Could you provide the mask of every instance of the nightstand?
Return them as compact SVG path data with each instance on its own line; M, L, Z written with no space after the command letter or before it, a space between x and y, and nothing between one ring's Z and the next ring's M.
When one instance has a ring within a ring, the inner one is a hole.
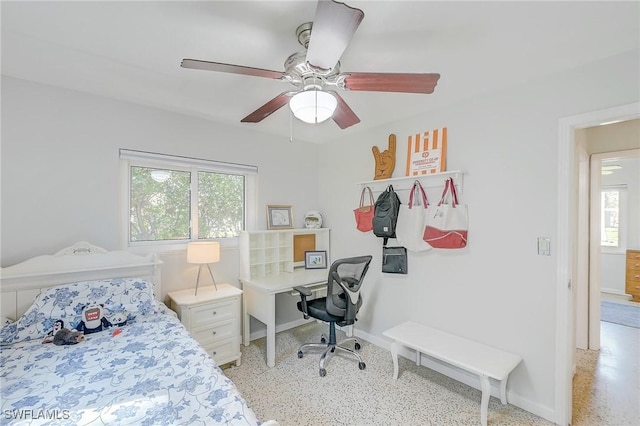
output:
M178 315L181 321L193 337L207 352L216 362L219 366L234 361L238 367L241 363L241 353L240 349L241 335L241 290L228 284L217 284L218 290L213 286L199 287L197 296L194 289L182 290L168 293L171 307Z

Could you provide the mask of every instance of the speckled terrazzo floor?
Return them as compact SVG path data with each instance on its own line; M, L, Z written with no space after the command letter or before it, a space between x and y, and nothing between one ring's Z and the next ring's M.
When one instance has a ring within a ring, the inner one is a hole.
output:
M576 371L573 381L573 426L598 426L602 425L621 426L640 426L640 329L605 322L601 322L601 347L600 351L586 350L577 350Z
M337 353L328 364L326 378L318 375L319 354L311 353L301 359L297 359L297 349L303 343L317 340L327 326L316 323L310 323L276 335L276 367L269 369L264 362L265 338L255 340L247 347L243 346L242 366L225 368L225 372L235 383L259 418L264 420L275 419L281 426L298 425L452 425L480 425L480 391L465 385L401 357L400 362L401 377L397 382L392 378L393 368L390 352L365 341L361 341L362 347L360 352L367 365L365 370L358 370L357 361ZM497 398L490 398L488 420L489 425L551 425L552 423L511 405L503 406ZM338 339L345 336L338 332Z

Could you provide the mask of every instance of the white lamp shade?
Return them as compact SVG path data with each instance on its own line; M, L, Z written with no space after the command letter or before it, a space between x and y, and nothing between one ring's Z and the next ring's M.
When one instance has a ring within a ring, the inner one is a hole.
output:
M308 90L296 94L289 100L289 106L295 117L307 123L319 123L324 121L332 116L337 106L337 101L334 96L324 91L312 90Z
M220 258L220 244L217 242L191 242L187 244L187 263L203 264L219 262Z

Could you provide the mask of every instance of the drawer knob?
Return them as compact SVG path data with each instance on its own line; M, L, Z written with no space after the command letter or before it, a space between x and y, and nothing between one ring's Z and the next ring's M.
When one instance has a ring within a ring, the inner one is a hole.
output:
M215 311L214 310L212 314L215 315L218 313Z
M214 357L217 353L216 351L213 351L213 352Z
M215 335L216 335L216 331L213 331L212 334Z

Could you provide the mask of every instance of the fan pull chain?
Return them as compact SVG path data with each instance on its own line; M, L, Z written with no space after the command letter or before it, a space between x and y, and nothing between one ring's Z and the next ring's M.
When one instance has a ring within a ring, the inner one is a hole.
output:
M289 113L290 119L290 135L289 142L292 143L293 141L293 113L290 109Z

